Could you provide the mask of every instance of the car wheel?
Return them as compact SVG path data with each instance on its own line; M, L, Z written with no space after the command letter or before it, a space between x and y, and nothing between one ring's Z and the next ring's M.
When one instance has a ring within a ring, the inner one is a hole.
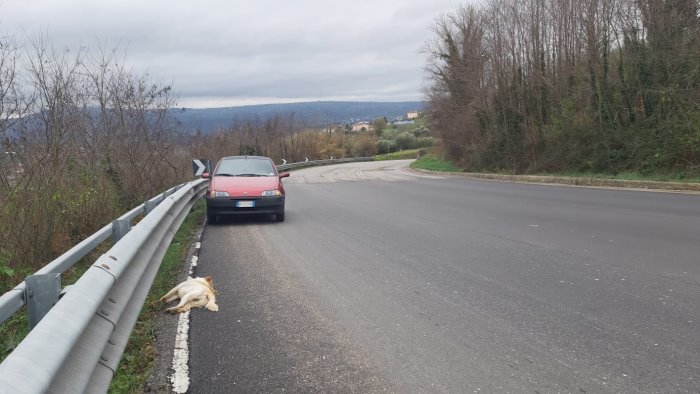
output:
M283 212L279 213L278 212L275 216L277 217L275 218L277 222L284 222L285 220L285 213Z

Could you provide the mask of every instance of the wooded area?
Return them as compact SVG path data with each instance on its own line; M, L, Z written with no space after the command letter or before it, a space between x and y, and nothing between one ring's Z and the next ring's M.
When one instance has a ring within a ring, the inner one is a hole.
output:
M438 19L434 27L435 36L424 48L429 57L427 70L431 83L427 91L431 129L441 134L446 155L467 169L521 173L544 172L589 172L614 174L630 171L645 174L672 173L680 177L697 175L700 171L700 25L698 0L489 0L478 6L465 6Z
M137 75L127 69L117 50L100 50L89 52L83 47L76 52L55 49L46 37L34 36L21 43L10 37L0 37L0 132L3 148L0 154L0 283L11 283L35 271L55 257L126 211L183 179L186 167L181 164L190 157L176 143L182 139L175 124L164 115L173 102L170 87L151 83L146 75Z

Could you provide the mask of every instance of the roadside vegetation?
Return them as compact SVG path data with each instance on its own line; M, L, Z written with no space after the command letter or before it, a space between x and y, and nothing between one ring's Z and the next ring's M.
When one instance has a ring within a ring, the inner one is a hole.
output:
M222 157L233 155L259 155L271 157L278 165L285 159L290 162L325 159L331 158L366 157L375 156L377 147L377 137L372 131L356 132L347 132L343 130L320 130L298 123L291 117L276 117L263 121L237 121L229 128L213 134L204 135L198 132L188 137L188 149L194 157L211 159L213 163Z
M86 48L75 52L54 49L47 39L39 37L21 43L0 34L0 142L4 146L0 153L0 291L3 293L68 249L131 208L185 179L190 171L190 155L181 149L183 136L177 131L175 122L166 117L166 109L173 105L170 87L151 83L148 78L128 71L116 50L87 53Z
M411 164L411 168L421 169L425 170L443 172L464 172L452 162L435 153L430 153L432 154L427 154L419 158Z
M415 159L424 154L425 154L426 150L424 149L409 149L411 150L406 150L390 153L378 155L373 158L378 161L391 160Z
M19 344L26 336L29 332L29 321L27 307L23 307L3 324L0 324L0 362L6 358ZM107 251L111 244L110 241L106 241L96 248L89 254L61 275L63 287L69 284L75 283L79 278L94 262L100 255ZM31 273L26 274L31 276Z
M535 173L532 175L538 175L558 177L572 177L585 178L610 179L636 181L648 181L673 182L700 183L700 176L689 177L684 173L670 173L664 174L660 173L644 174L637 172L626 172L615 174L591 173L569 172L563 172L559 173Z
M522 174L545 173L640 174L645 177L667 177L671 179L693 179L700 176L700 58L700 33L699 4L695 1L670 2L659 0L635 1L613 0L604 2L588 0L571 3L551 0L513 3L509 0L489 0L475 5L466 5L438 19L434 27L435 34L424 49L429 57L427 68L431 83L427 91L429 100L428 125L441 138L445 155L467 171Z
M700 191L700 177L688 178L681 175L668 175L652 174L646 175L632 172L615 174L585 173L572 172L564 173L548 173L520 175L509 171L496 172L472 172L467 175L474 178L513 181L575 185L584 186L615 187ZM420 157L411 164L411 168L440 172L459 173L466 173L463 169L437 151L433 151Z
M415 123L403 124L389 124L375 120L374 124L378 139L377 144L377 154L386 154L399 151L433 147L435 144L435 140L432 136L430 130L426 125L425 119L415 119Z

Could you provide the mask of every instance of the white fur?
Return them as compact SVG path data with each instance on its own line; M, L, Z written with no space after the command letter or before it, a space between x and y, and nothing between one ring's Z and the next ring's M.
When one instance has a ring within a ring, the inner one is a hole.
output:
M187 280L177 285L161 298L160 301L169 302L180 299L179 305L166 309L167 312L174 313L182 313L196 307L203 307L212 311L218 311L218 306L216 303L216 299L211 277L200 278L202 277L193 278L188 276Z

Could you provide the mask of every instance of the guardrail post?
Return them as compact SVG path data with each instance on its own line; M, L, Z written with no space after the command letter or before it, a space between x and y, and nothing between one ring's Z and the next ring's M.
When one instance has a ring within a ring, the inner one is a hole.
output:
M161 201L155 201L149 200L144 203L144 216L149 214L160 202Z
M129 232L130 228L130 221L126 219L115 219L112 224L112 241L114 245L125 235Z
M61 275L57 273L31 275L25 279L25 299L28 310L29 318L29 330L31 331L51 309L58 301L61 290Z

